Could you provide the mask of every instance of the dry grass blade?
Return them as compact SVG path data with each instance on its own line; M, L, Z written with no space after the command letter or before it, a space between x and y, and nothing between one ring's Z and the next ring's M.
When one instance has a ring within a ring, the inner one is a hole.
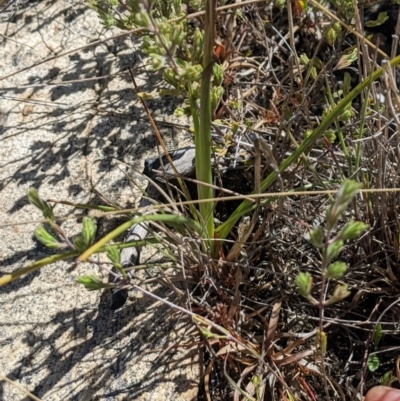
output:
M205 371L204 378L204 384L205 392L207 399L207 401L212 401L210 389L210 376L211 372L216 360L216 357L213 357L210 361Z
M288 356L282 359L274 359L274 362L278 367L288 365L301 360L309 356L314 355L315 351L316 350L306 350L296 354Z
M242 282L242 269L239 265L236 269L235 280L235 284L234 295L231 303L230 303L227 315L228 319L232 319L234 316L238 311L238 307L240 303L241 297L241 293L239 289L239 287Z
M2 380L16 387L27 396L33 400L36 401L43 401L37 397L27 390L22 386L18 383L6 377L7 376L0 375L0 380Z
M257 368L257 364L252 364L254 365L249 366L242 371L240 378L237 383L240 389L241 384L245 378ZM239 401L240 391L239 393L238 389L235 389L234 396L234 401ZM255 393L254 388L255 387L251 388L246 388L247 393L251 396ZM249 384L252 383L250 380Z
M263 346L263 350L267 358L271 357L273 353L273 349L272 344L275 337L277 327L279 319L279 315L281 308L282 303L281 301L274 304L269 321L268 325L266 328L266 333Z

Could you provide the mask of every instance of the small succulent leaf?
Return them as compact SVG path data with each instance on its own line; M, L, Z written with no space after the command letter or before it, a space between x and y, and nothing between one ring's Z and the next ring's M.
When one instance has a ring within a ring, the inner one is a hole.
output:
M368 225L362 222L356 221L350 221L342 228L337 237L344 241L350 240L359 237L362 232L368 229Z
M96 224L94 219L90 217L84 217L83 219L82 238L86 246L91 246L94 241L95 236L97 228Z
M328 304L332 304L340 301L344 299L350 295L351 294L349 290L348 292L348 286L345 284L341 284L343 285L337 285L334 290L333 296L328 300Z
M141 4L140 0L126 0L126 4L129 8L132 13L139 13L141 10Z
M220 86L222 85L224 76L222 66L219 64L215 64L214 63L213 68L214 86Z
M386 22L389 18L389 17L387 14L387 12L380 12L376 20L372 20L368 21L365 22L365 26L370 27L376 27L381 25Z
M383 326L379 323L378 323L375 329L373 336L373 341L375 348L378 347L379 344L383 336L382 327Z
M44 217L51 220L54 220L54 217L52 209L50 205L45 201L41 199L37 192L34 188L30 188L28 191L28 198L29 202L40 210L42 211Z
M336 22L333 24L333 28L338 34L342 32L342 26L339 22Z
M211 99L211 110L216 110L217 107L224 93L224 91L223 87L219 86L220 87L214 87L212 88Z
M370 372L372 372L376 371L379 367L380 366L380 362L379 357L375 354L371 354L368 356L367 365L367 366Z
M309 233L310 237L310 241L313 246L317 248L322 248L323 246L324 235L324 231L322 227L320 226L314 226Z
M309 272L303 273L305 272L301 272L296 276L295 283L297 285L298 291L302 296L308 299L309 298L311 294L312 284L313 281L311 276Z
M337 196L335 200L331 206L327 210L327 229L332 230L343 213L359 189L361 189L362 185L354 181L349 180L345 180L338 192Z
M63 247L64 246L60 243L59 243L57 239L50 234L43 226L39 226L35 231L35 236L39 242L40 242L47 247L51 249L55 249Z
M325 39L330 46L332 46L335 44L337 37L337 31L332 27L330 27L327 31L325 35Z
M391 371L387 371L380 379L380 383L382 386L386 386L390 387L392 383L396 381L397 379L393 374Z
M301 64L306 66L310 63L310 59L308 57L305 53L302 53L299 58Z
M343 248L343 241L341 240L335 240L333 243L328 246L326 251L327 253L327 258L329 262L333 260L335 258L342 252Z
M345 273L347 269L347 264L341 261L337 261L329 265L328 269L326 271L325 276L328 278L336 279L340 279Z
M78 236L74 238L73 242L76 248L79 252L84 252L89 247L85 242L81 236Z
M317 349L319 349L322 355L326 352L327 346L327 334L323 331L317 330L316 334L315 345Z
M318 75L318 74L317 70L315 66L313 66L310 71L310 74L311 78L316 79Z
M103 283L99 277L92 275L82 275L84 276L79 276L76 280L77 283L84 285L87 290L91 291L98 290L104 288L113 288L114 286L113 284L109 283Z
M175 13L179 16L182 11L182 7L181 0L175 0L173 1L174 9Z

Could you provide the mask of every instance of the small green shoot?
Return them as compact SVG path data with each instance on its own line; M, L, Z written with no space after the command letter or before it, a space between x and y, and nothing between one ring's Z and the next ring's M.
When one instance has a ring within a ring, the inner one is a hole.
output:
M376 371L379 367L380 366L380 362L379 357L375 354L370 354L367 361L367 366L370 372L372 372Z
M114 288L114 284L108 283L103 283L97 276L91 275L82 275L84 276L79 276L76 280L77 283L84 285L85 288L89 291L93 291L95 290Z
M370 27L376 27L381 25L386 22L389 18L389 17L387 14L387 12L381 12L378 14L378 18L375 20L370 20L365 22L365 26Z
M325 280L330 279L341 279L345 274L348 268L345 262L339 261L334 261L344 249L344 241L358 237L368 226L361 222L352 221L348 223L341 229L337 235L333 235L333 231L337 225L341 217L359 189L361 189L361 185L352 181L346 180L339 190L336 199L326 210L326 227L325 231L321 226L314 227L310 232L310 241L314 246L322 251L322 257L321 266L323 279L319 302L311 295L312 289L312 278L310 274L301 272L297 275L295 282L297 286L299 293L313 304L319 304L320 308L340 301L350 295L346 284L339 284L334 288L332 296L326 300L324 299L325 285Z
M373 339L374 347L377 348L383 336L382 327L382 326L379 322L376 326L373 336Z
M63 247L64 245L61 243L53 236L42 226L39 226L35 231L35 238L45 246L51 249L58 249Z
M54 220L54 216L52 208L48 203L40 198L36 190L32 188L28 190L28 198L29 202L40 210L42 211L44 218L51 220Z
M382 376L380 379L380 383L382 386L386 386L390 387L392 383L396 382L397 380L397 379L390 370L384 374Z
M127 275L121 264L120 259L121 254L119 249L118 249L114 246L109 246L105 249L107 249L107 255L110 260L113 264L113 265L122 275L126 279Z

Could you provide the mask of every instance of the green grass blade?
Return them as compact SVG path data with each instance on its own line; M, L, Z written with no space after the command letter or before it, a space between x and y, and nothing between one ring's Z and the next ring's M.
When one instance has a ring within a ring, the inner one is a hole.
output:
M7 284L24 275L39 269L47 265L63 260L69 259L79 255L79 251L72 251L61 254L58 254L49 256L34 263L24 268L11 273L0 277L0 286Z
M211 84L212 74L214 39L215 14L216 0L206 0L205 27L203 65L203 73L201 81L200 110L200 118L199 131L195 132L196 179L205 183L212 184L211 145L212 147L211 134ZM214 233L213 202L201 203L199 209L208 238L213 239ZM198 199L209 199L213 198L213 189L209 186L198 184ZM213 249L213 241L209 244Z
M350 103L364 90L374 81L381 77L383 71L382 67L373 72L371 77L365 80L357 86L340 102L337 105L326 117L310 136L306 138L292 154L282 162L278 169L280 175L281 174L304 153L308 151L315 142L315 141L319 139L335 120L341 115L349 103ZM218 238L225 239L228 235L238 220L252 209L252 204L248 201L243 201L233 213L227 221L217 228ZM278 177L278 171L274 171L261 183L261 192L265 191ZM394 67L400 64L400 55L390 61L390 66Z

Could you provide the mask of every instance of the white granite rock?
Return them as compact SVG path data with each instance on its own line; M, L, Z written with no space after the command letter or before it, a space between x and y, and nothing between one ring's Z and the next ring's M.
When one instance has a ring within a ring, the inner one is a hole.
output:
M41 218L40 213L27 203L26 190L35 187L42 197L81 203L103 203L101 196L123 207L133 206L141 195L124 176L125 167L118 168L117 160L124 161L140 172L143 167L143 159L154 155L155 143L153 134L125 69L132 66L142 91L151 91L156 80L144 71L135 39L126 37L87 48L39 65L0 81L0 273L5 274L53 253L33 240L33 232ZM160 352L148 352L174 343L187 320L168 317L168 308L138 294L133 294L123 309L114 313L110 309L110 293L88 292L73 281L80 274L99 273L99 266L62 262L44 268L0 289L0 342L1 346L0 373L17 382L42 400L161 400L191 400L196 398L199 376L198 353L176 350L160 358ZM0 73L2 77L51 57L121 32L103 30L95 13L87 8L82 1L31 1L0 21ZM157 120L173 122L174 103L169 100L149 102ZM190 138L187 133L160 125L168 147L175 148ZM27 399L21 391L12 385L0 382L0 399L7 401ZM69 234L79 233L79 224L74 220L67 220L62 225ZM99 224L100 233L124 219L102 220ZM68 216L75 211L70 207L60 205L54 210L58 216ZM172 295L160 288L152 288L157 294L167 297ZM62 81L73 81L91 79L85 82L56 85Z

